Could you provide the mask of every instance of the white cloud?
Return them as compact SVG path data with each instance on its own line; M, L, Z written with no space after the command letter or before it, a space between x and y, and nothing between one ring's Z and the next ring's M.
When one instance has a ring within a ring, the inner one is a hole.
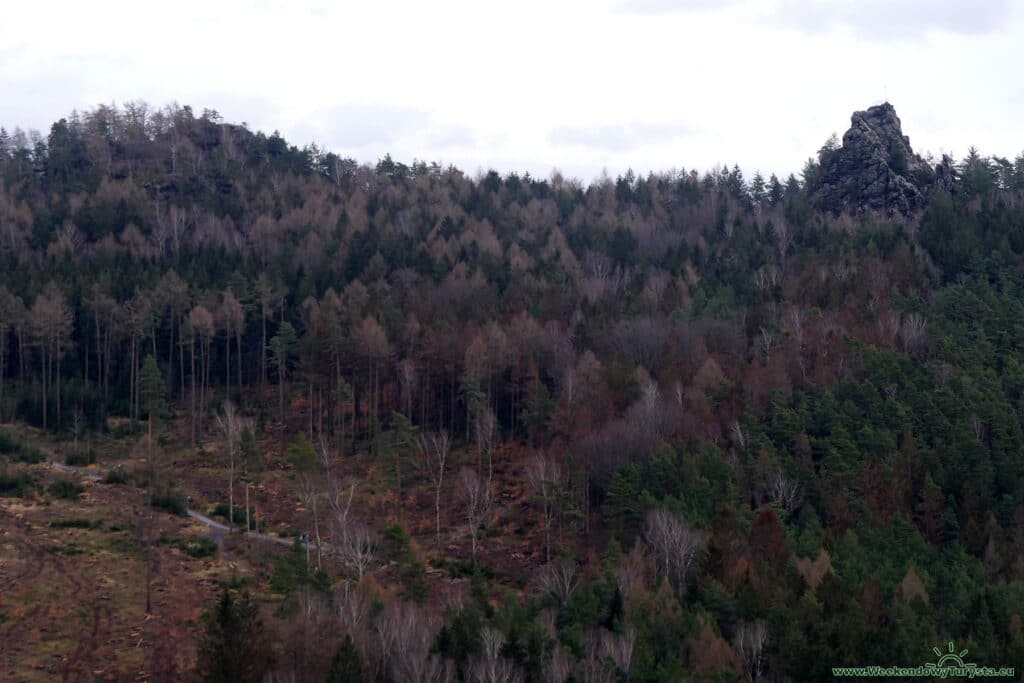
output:
M875 41L883 41L905 39L914 40L936 31L950 34L983 35L997 31L1004 27L1011 13L1010 0L900 0L860 0L850 1L820 0L779 0L776 10L768 19L772 23L813 33L841 29L849 30L858 38Z
M548 137L549 142L556 146L573 146L617 152L663 143L689 136L692 132L689 126L679 123L653 123L632 122L617 124L608 124L592 126L559 126L552 129Z

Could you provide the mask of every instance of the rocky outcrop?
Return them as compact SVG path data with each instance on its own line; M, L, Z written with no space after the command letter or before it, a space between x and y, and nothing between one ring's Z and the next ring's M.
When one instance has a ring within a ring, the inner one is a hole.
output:
M929 193L941 175L913 151L908 137L903 134L900 121L892 104L885 103L853 114L850 129L844 134L841 147L833 150L825 149L820 156L820 168L816 179L808 189L812 203L820 209L836 213L847 212L856 214L878 212L891 217L897 214L908 216L923 208Z

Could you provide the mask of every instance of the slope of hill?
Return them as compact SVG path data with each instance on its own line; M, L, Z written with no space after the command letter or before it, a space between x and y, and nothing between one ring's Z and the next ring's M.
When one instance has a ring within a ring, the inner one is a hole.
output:
M951 640L985 666L1024 666L1024 329L1024 161L971 154L933 166L914 154L891 105L856 113L842 144L827 144L799 178L745 178L738 168L604 179L593 184L490 172L471 179L457 169L384 158L374 167L221 121L216 112L137 104L70 115L43 137L0 131L0 543L0 672L16 680L186 680L223 665L238 680L352 680L832 680L833 666L916 666ZM224 534L174 514L188 507L254 534ZM104 472L99 482L47 464L64 461ZM256 533L306 539L294 544L262 543Z

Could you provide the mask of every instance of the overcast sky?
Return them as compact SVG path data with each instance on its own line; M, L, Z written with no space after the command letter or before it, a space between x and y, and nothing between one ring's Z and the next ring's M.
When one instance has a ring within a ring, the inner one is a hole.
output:
M471 173L490 168L547 176L553 168L588 182L606 169L612 177L630 167L639 172L739 163L745 171L792 173L834 132L843 135L852 112L889 99L895 106L916 151L962 155L972 143L985 153L1012 157L1024 150L1023 10L1010 0L525 0L497 3L484 0L377 1L179 0L169 3L123 0L60 1L8 2L0 18L0 125L43 130L71 110L136 99L217 109L225 119L269 132L277 128L292 144L314 143L370 163L390 152L398 160L426 159L452 163Z

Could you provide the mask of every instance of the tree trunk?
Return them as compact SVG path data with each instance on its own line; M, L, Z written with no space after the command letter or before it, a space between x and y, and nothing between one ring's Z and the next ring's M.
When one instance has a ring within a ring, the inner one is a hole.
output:
M314 495L312 502L312 506L314 517L314 531L316 538L317 562L317 567L319 571L321 568L321 538L319 530L319 525L318 508L316 496Z
M3 422L3 409L4 381L6 354L6 349L5 345L7 334L7 329L0 329L0 422Z
M174 378L173 367L174 354L175 322L175 318L172 312L170 323L170 338L168 346L168 384L169 394L173 395L174 391L174 386L173 382Z
M441 486L442 479L439 477L435 490L435 523L437 547L440 552L441 547L440 526L440 508Z
M185 390L184 367L184 347L182 318L179 317L178 321L179 339L178 347L179 351L179 383L180 391L179 396L182 396Z
M25 357L24 348L24 335L22 327L19 325L16 332L18 340L19 368L19 372L18 376L19 382L23 384L24 380L24 361Z
M284 374L283 369L279 368L279 379L278 383L279 393L279 426L280 454L282 458L284 456L285 446L284 409Z
M229 517L229 526L233 528L234 524L233 505L233 495L234 489L233 485L234 477L234 449L233 444L229 443ZM233 437L229 436L229 441Z
M226 331L225 346L226 350L225 373L225 385L226 389L225 396L225 400L231 400L230 384L231 366L231 331L229 327Z
M47 380L48 376L47 367L46 348L45 343L42 347L42 383L43 405L43 430L46 431L47 427L47 421L48 413L47 406L48 402L47 391Z
M260 352L260 378L261 390L265 390L267 379L267 356L266 352L267 346L267 331L266 327L267 315L266 305L261 305L262 321L262 336Z
M190 406L191 428L191 444L194 449L196 442L196 367L195 357L196 353L195 344L195 333L193 329L191 336L190 345L191 373L190 375L191 381L191 395Z
M237 375L237 386L239 391L241 392L243 382L242 381L242 337L241 330L238 330L236 334L236 353Z
M61 345L59 337L56 342L56 358L57 362L56 381L57 418L57 427L59 431L62 425L62 411L61 400L62 396L61 391Z

